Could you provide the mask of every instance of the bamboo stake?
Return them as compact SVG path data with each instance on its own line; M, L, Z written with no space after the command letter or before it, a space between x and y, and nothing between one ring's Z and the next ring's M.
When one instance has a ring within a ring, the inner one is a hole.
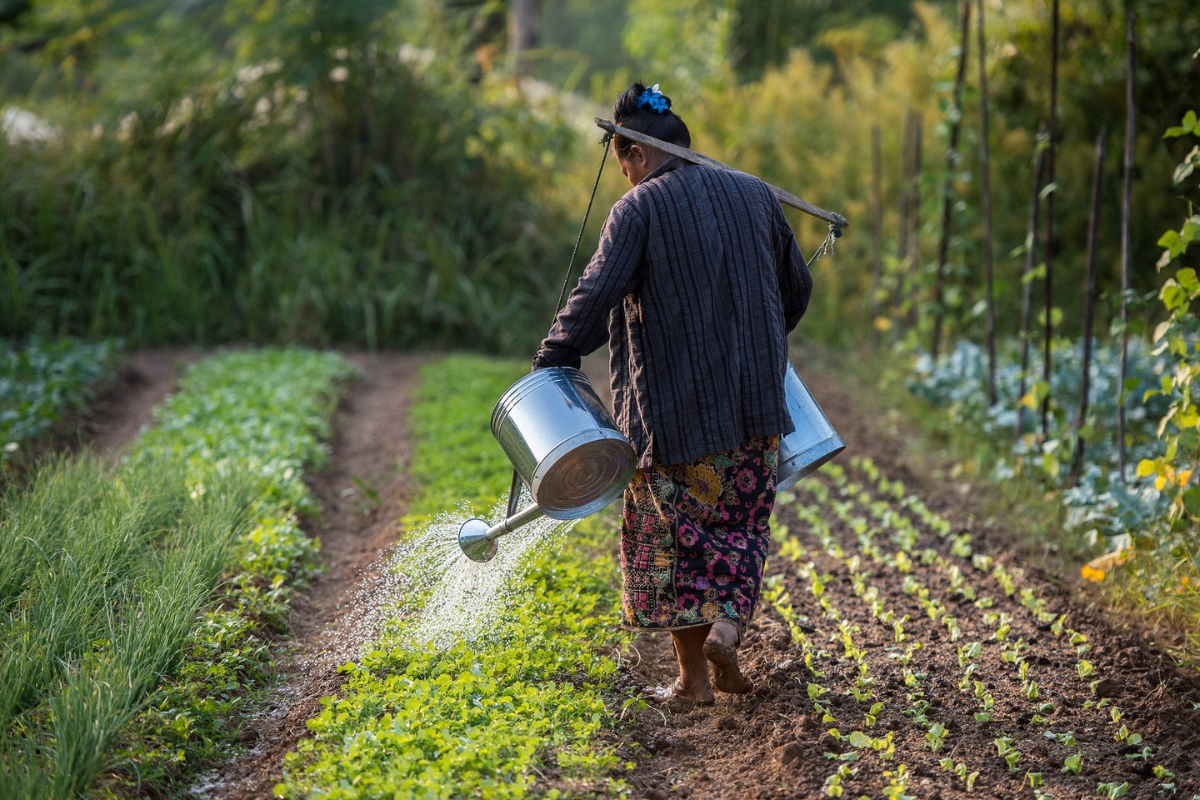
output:
M1104 160L1106 153L1107 125L1097 137L1088 235L1084 305L1083 355L1081 371L1081 397L1074 428L1076 443L1069 479L1071 485L1077 484L1082 472L1085 448L1085 443L1080 434L1087 414L1090 384L1090 369L1092 357L1092 340L1094 327L1096 278L1096 246L1099 221Z
M873 273L870 305L872 329L879 312L879 296L882 274L882 207L880 133L879 125L872 125L871 134L872 184L871 221L872 227L872 259Z
M912 142L913 115L910 108L906 108L901 149L901 172L898 195L898 219L897 270L894 301L894 306L899 310L902 306L907 281L908 233L909 189ZM903 314L898 314L898 318L902 318Z
M1033 271L1036 263L1038 224L1040 216L1040 197L1044 167L1044 152L1043 143L1045 135L1045 125L1039 125L1039 130L1036 138L1030 209L1027 221L1026 249L1022 272L1022 303L1020 335L1022 348L1018 395L1016 434L1019 439L1022 433L1022 412L1020 402L1026 394L1031 332Z
M915 330L918 324L918 307L920 256L919 232L920 228L920 180L922 153L923 115L917 112L913 120L913 130L912 179L910 195L911 209L910 217L911 231L909 238L910 255L909 268L910 272L909 291L909 328Z
M993 405L997 402L996 373L996 333L992 212L991 203L988 98L986 64L986 45L984 0L978 0L978 53L980 96L980 145L981 201L984 229L984 244L983 255L985 274L986 316L986 341L988 364L988 383L989 403Z
M1053 0L1052 7L1051 94L1049 125L1049 149L1047 153L1047 186L1051 187L1046 199L1046 223L1044 255L1045 259L1044 296L1044 348L1043 381L1047 389L1041 407L1041 431L1043 439L1048 437L1051 374L1052 370L1053 314L1053 235L1055 184L1056 179L1055 160L1057 129L1057 88L1058 76L1059 0Z
M956 79L946 169L943 185L943 205L937 267L934 285L934 318L930 352L932 358L936 359L939 353L944 315L944 288L951 220L954 173L958 163L958 145L962 114L962 91L965 78L969 41L970 0L963 0L961 7L960 51Z
M639 132L617 125L609 120L594 117L595 124L601 129L662 151L690 162L728 171L739 172L735 168L693 150L663 141ZM779 201L784 204L843 228L849 227L849 221L838 215L820 208L780 188L767 184Z
M1118 402L1117 431L1118 469L1122 482L1126 479L1126 452L1125 447L1126 425L1126 412L1124 399L1127 364L1129 312L1127 299L1130 285L1131 231L1131 190L1134 150L1136 104L1135 99L1135 78L1136 56L1135 28L1136 18L1133 12L1127 14L1126 38L1128 62L1127 67L1126 95L1127 111L1123 160L1123 196L1121 234L1121 299L1120 303L1121 335L1118 377Z

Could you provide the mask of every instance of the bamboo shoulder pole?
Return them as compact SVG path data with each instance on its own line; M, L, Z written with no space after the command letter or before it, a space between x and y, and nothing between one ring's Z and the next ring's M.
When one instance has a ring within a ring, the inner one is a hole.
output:
M728 165L690 149L666 142L636 131L619 126L609 120L595 117L595 124L601 129L614 134L618 134L635 142L652 147L690 162L728 171L740 171ZM838 215L820 208L782 189L767 184L780 202L815 217L844 228L849 227L849 221Z

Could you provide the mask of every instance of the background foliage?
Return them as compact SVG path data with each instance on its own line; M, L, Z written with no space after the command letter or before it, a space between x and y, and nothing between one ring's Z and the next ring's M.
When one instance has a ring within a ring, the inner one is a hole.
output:
M692 127L699 147L852 219L838 259L821 265L807 335L833 341L861 338L870 331L869 138L873 125L882 131L885 265L894 273L902 122L907 109L925 116L921 282L930 278L957 33L955 3L870 0L838 5L821 0L547 3L533 74L549 81L550 95L515 89L505 72L504 4L479 0L337 3L327 0L207 3L42 0L6 5L0 29L0 104L36 113L55 134L38 141L0 142L0 259L8 286L0 310L0 335L121 333L139 342L246 340L358 343L368 345L460 344L527 353L542 331L595 166L589 102L602 107L634 77L662 83ZM1045 0L988 1L987 10L1001 333L1014 333L1034 131L1048 113L1049 11ZM1063 9L1056 258L1065 334L1077 333L1091 146L1100 124L1123 118L1124 44L1121 3L1087 0ZM1140 2L1134 244L1136 290L1155 291L1154 244L1178 209L1168 177L1184 146L1158 135L1195 103L1200 21L1182 1ZM972 337L980 332L976 77L968 79L947 299L953 334ZM1100 288L1111 297L1117 272L1119 160L1113 155L1106 166ZM806 252L824 237L823 223L795 218ZM612 169L602 187L602 206L625 189Z

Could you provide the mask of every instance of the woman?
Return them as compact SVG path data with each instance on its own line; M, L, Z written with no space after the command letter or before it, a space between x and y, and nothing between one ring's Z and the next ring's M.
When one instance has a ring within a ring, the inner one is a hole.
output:
M597 250L534 359L534 367L573 366L608 339L615 420L638 454L637 471L625 492L621 550L623 624L634 629L671 631L681 673L672 686L655 690L659 698L683 697L704 705L714 702L713 689L742 694L753 688L739 669L736 649L756 606L769 543L769 518L774 505L778 437L793 430L783 397L788 335L807 308L813 279L780 207L767 184L749 175L692 164L618 135L613 140L621 170L633 188L609 211ZM616 124L683 147L691 146L689 130L660 90L635 83L615 101Z

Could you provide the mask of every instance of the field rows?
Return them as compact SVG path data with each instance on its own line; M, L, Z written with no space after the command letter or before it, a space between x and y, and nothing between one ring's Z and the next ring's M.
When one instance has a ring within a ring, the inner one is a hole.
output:
M352 375L351 367L338 357L292 350L219 355L192 369L120 466L112 468L87 453L44 464L24 491L6 498L0 529L0 692L0 798L61 798L112 793L122 796L161 791L228 747L239 727L249 691L264 684L271 658L264 641L272 628L285 628L292 584L309 574L316 545L299 528L295 514L315 511L302 471L321 460L339 384Z
M1134 685L1124 685L1119 662L1108 653L1093 655L1094 629L1074 622L1059 599L1043 597L1022 570L976 550L971 539L867 460L854 459L849 470L833 464L780 497L779 553L786 561L765 592L769 605L790 632L797 655L794 681L810 700L828 762L819 790L828 796L925 796L913 779L964 793L984 792L1006 797L1193 796L1193 760L1179 741L1154 741L1155 716L1139 709ZM1178 713L1196 712L1191 704L1178 699Z

